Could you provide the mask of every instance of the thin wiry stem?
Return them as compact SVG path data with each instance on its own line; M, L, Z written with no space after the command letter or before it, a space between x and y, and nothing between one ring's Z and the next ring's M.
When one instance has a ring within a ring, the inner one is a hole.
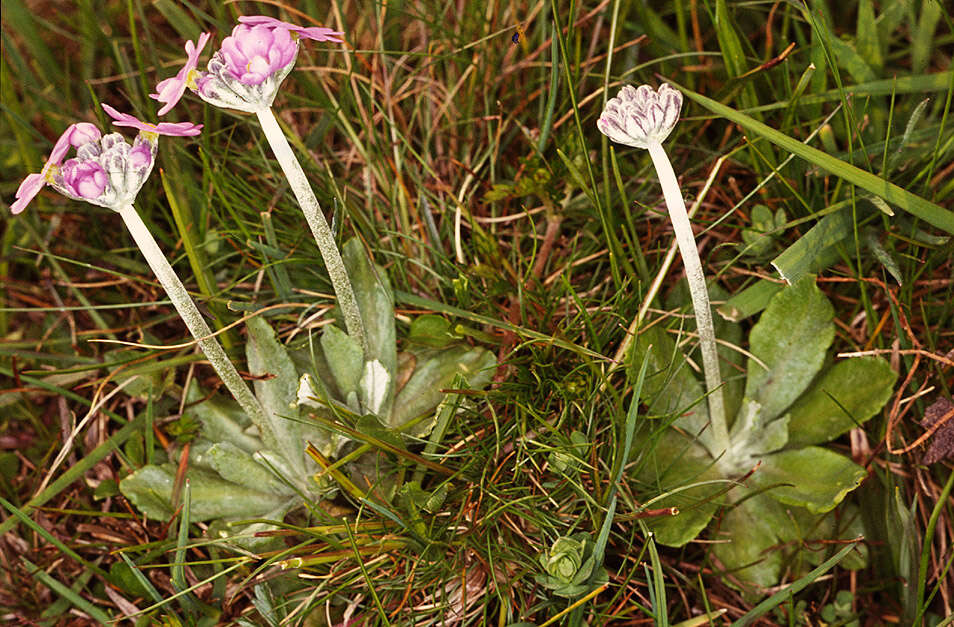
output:
M685 204L674 172L669 159L661 143L653 140L647 147L660 181L681 256L683 260L697 324L708 398L709 416L713 431L713 439L718 450L713 453L717 455L729 448L729 437L724 407L714 326L704 274Z

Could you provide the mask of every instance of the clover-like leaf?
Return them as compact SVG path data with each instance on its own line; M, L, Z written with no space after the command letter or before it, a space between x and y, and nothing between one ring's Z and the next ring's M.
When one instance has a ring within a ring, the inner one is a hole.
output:
M845 359L827 370L812 386L809 391L796 401L789 413L789 423L790 443L796 447L827 442L870 419L890 398L897 375L885 360L875 357Z
M781 415L807 388L821 367L828 348L834 339L833 306L817 287L813 276L806 276L774 296L750 334L750 351L754 358L749 358L745 396L759 402L762 408L762 418L765 423Z
M781 451L762 458L762 465L753 476L753 481L758 485L771 488L768 493L773 498L783 503L803 507L815 513L827 512L843 500L846 494L858 487L866 475L866 471L846 457L824 448L810 446L799 449Z

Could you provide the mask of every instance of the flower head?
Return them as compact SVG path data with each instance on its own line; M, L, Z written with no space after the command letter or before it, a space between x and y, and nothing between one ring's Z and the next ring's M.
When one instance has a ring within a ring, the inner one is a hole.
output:
M156 85L157 94L150 94L150 97L165 104L158 112L159 116L165 115L181 98L190 80L194 80L192 74L196 71L199 55L211 36L210 33L201 33L197 45L190 40L186 42L185 49L187 56L187 62L174 77L167 78Z
M177 123L162 122L157 124L153 124L141 121L130 114L122 113L107 104L103 103L102 106L105 112L113 119L116 126L123 126L135 128L143 132L171 136L195 136L200 134L202 126L187 122Z
M238 18L240 23L253 26L262 25L272 28L283 28L296 34L303 38L319 41L326 41L340 43L344 42L336 36L343 35L343 32L337 31L324 27L303 27L266 16L257 15L259 16L241 16Z
M66 197L117 210L132 203L151 172L155 162L159 135L184 136L196 136L202 127L188 123L161 123L156 125L143 122L131 115L122 113L103 103L104 109L118 126L129 126L141 130L131 145L118 132L103 136L98 128L88 123L71 124L58 140L41 173L28 175L16 192L16 201L10 206L14 213L20 213L47 183ZM76 148L76 156L63 162L71 146Z
M306 28L264 16L242 16L230 36L223 40L221 48L211 57L206 72L194 72L195 81L188 85L205 101L215 106L255 113L270 107L282 82L293 67L298 54L300 39L340 42L335 36L342 34L323 27Z
M630 85L622 87L617 97L609 99L597 122L598 129L615 142L629 146L646 149L653 143L661 143L667 138L678 120L682 102L682 94L677 90L664 83L655 91L646 84L636 88Z
M246 85L258 85L277 72L291 64L297 56L298 42L291 36L291 32L285 28L277 28L264 25L250 26L240 23L233 30L231 35L223 40L221 48L228 70L232 77Z

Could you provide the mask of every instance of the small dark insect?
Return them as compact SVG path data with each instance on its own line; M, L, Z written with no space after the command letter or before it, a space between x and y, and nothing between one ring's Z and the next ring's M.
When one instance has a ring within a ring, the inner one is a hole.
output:
M519 42L520 33L518 32L513 34L512 39L513 44L518 44Z

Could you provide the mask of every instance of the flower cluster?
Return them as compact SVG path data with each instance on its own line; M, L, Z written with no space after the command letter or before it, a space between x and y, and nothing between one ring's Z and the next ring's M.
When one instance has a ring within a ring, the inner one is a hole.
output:
M211 57L206 73L198 70L199 56L211 37L209 33L202 33L197 42L189 41L184 45L188 60L177 74L158 83L152 98L163 104L158 112L159 116L167 114L189 88L212 105L255 113L271 106L281 83L294 66L300 39L341 43L340 33L324 27L303 27L266 16L242 16L230 36L225 38L220 49ZM116 125L136 128L141 132L130 146L117 132L104 136L94 125L86 122L70 125L57 141L41 172L28 175L19 187L11 209L14 214L21 213L44 186L49 185L68 197L111 208L132 202L152 170L159 135L192 136L200 134L201 126L186 122L150 124L104 104L104 109ZM76 149L76 156L63 162L71 146Z
M623 86L617 96L609 100L597 122L598 129L614 142L638 148L647 149L651 143L662 143L671 132L679 118L683 98L681 92L663 83L656 92L649 85L642 85L637 88L630 85Z
M141 130L131 145L118 133L103 135L95 125L83 122L70 125L58 140L41 173L28 175L16 192L16 201L10 206L13 213L20 213L46 184L67 197L112 209L117 209L133 202L153 168L159 135L192 136L200 133L201 126L188 123L162 123L155 125L140 121L132 115L122 113L103 103L104 109L117 126L129 126ZM72 145L76 150L76 157L63 161Z
M224 39L220 49L214 53L208 64L206 72L197 71L198 55L211 36L203 32L197 44L190 41L186 43L187 63L175 76L160 82L151 97L165 104L158 115L166 114L181 97L187 87L207 102L216 106L254 113L271 106L281 83L293 67L298 55L299 41L303 38L317 41L342 42L337 36L343 34L324 27L302 27L265 16L242 16L230 35Z

